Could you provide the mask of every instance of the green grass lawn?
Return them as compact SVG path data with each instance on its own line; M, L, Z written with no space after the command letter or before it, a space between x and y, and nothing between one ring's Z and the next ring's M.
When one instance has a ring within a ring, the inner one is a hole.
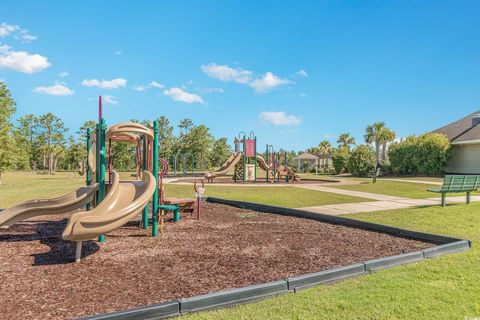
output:
M59 172L55 175L42 174L38 174L27 172L21 172L11 173L9 172L2 175L2 183L0 186L0 208L4 208L21 201L33 199L56 197L67 193L85 184L85 178L71 172Z
M248 201L287 207L302 207L331 204L361 202L371 200L360 198L289 187L235 187L211 186L207 185L206 192L207 196L226 198L227 199ZM53 176L40 174L26 173L7 173L3 175L2 184L0 187L0 208L5 208L21 201L42 198L49 198L65 194L83 185L84 185L84 178L69 172L60 172ZM166 193L166 197L194 197L193 185L173 185L165 185ZM128 171L120 173L121 179L134 179Z
M387 179L379 179L375 184L370 181L355 185L345 185L333 186L333 187L341 189L374 193L395 196L413 198L430 198L440 196L437 194L426 191L432 189L439 189L441 186L434 185L414 183L401 182L395 181L390 181ZM461 193L457 194L452 194L456 196L461 195Z
M402 266L361 277L340 282L334 285L323 285L294 294L283 295L255 303L222 310L187 315L184 319L402 319L465 319L465 317L480 317L480 274L479 270L480 252L477 245L466 253L454 254L409 265ZM352 218L423 231L470 239L476 244L480 241L480 203L470 205L453 205L446 208L434 207L388 211L351 215Z
M354 197L303 189L292 187L237 187L209 186L207 183L205 196L217 197L232 200L238 200L287 207L292 208L344 203L352 203L356 202L373 201L368 199ZM166 197L191 197L194 195L193 186L173 184L166 184L165 189Z
M443 182L444 178L440 177L421 177L423 176L415 177L404 177L398 176L400 177L392 176L387 176L385 177L381 177L381 179L393 179L410 180L414 180L430 182Z

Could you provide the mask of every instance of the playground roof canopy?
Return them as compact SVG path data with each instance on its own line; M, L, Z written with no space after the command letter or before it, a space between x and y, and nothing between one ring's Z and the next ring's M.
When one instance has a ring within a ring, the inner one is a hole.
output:
M307 152L305 152L294 158L294 160L317 160L320 158L316 156Z

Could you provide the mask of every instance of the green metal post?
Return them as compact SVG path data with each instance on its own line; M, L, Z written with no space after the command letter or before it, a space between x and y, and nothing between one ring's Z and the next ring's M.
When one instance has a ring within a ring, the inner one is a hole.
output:
M288 166L288 158L287 158L288 156L286 150L285 152L285 168L289 167ZM288 175L285 176L285 180L288 184L289 180Z
M148 155L147 144L147 140L145 135L143 136L142 155L142 171L148 169L147 166L147 159ZM143 210L142 215L142 225L143 229L147 229L148 227L148 217L149 207L148 202L147 204Z
M100 165L99 161L100 157L100 124L96 124L95 135L96 133L96 160L95 167L96 165L95 176L95 182L98 183L100 179L99 178L99 169ZM97 192L97 197L98 195L98 190Z
M268 167L269 164L269 158L268 145L267 143L266 147L265 160ZM266 174L266 182L269 182L269 172L267 169Z
M246 180L246 166L247 162L246 151L246 138L244 135L243 142L243 182L247 181Z
M91 184L91 175L89 159L89 155L90 143L91 143L90 139L91 129L89 128L87 128L86 139L86 159L85 164L86 184L87 186ZM86 204L86 209L87 211L91 209L90 203Z
M257 150L256 145L257 139L255 136L254 141L255 141L254 144L254 182L256 182L257 172Z
M158 216L159 194L158 159L159 130L159 126L158 121L154 121L154 130L153 153L153 174L156 180L156 186L155 191L153 196L152 215L152 236L157 238L158 232Z
M106 150L105 145L105 131L106 127L104 118L103 120L102 118L100 125L100 149L99 154L100 152L99 177L100 181L99 182L99 186L98 203L100 203L105 197L105 157ZM106 240L105 239L104 235L100 235L99 238L99 242L103 242Z

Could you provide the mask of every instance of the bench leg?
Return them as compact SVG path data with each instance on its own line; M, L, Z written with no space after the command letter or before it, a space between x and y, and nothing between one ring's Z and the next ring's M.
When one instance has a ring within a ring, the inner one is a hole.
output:
M174 222L176 222L180 220L180 209L179 207L175 209L174 212Z
M446 205L446 195L447 194L443 193L441 195L441 203L442 207L445 207Z
M470 204L471 200L471 192L467 192L466 201L467 204Z

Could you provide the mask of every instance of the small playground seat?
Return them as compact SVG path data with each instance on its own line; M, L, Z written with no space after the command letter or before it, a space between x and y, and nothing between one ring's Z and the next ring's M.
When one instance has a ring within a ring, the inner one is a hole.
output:
M191 198L167 198L162 202L166 205L179 205L180 207L180 211L183 213L188 213L193 214L193 213L195 209L195 199Z

